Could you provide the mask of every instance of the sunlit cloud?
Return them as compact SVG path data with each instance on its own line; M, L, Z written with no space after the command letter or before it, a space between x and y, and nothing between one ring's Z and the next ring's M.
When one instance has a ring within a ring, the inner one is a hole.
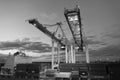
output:
M30 52L35 53L40 53L38 54L42 53L51 52L51 48L49 44L47 44L40 42L31 42L29 38L25 38L21 40L18 39L13 41L0 42L0 47L1 53L4 52L2 53L8 54L9 52L13 52L19 50L26 51L30 53Z

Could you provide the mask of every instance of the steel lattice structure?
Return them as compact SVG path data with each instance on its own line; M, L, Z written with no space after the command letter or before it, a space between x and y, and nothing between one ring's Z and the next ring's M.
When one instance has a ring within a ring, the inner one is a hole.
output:
M81 18L80 14L80 10L78 6L76 8L72 10L70 9L65 9L64 14L67 21L68 25L70 29L75 43L79 48L79 49L83 51L83 40L82 36L83 38L82 31Z

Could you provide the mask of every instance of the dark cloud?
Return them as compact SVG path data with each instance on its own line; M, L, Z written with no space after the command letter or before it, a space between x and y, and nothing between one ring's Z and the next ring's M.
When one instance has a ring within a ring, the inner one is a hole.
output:
M120 33L116 32L111 32L113 33L107 33L105 36L113 38L120 38Z
M90 35L92 36L87 36L87 38L92 39L96 37L94 36Z
M27 50L31 50L37 52L50 52L51 51L51 47L47 44L45 44L41 42L30 42L30 43L23 46L23 48Z
M90 52L90 56L95 59L96 58L102 58L100 59L104 60L108 58L112 61L116 60L120 60L120 45L115 45L117 46L113 45L109 45L109 46L104 47L97 50L91 50Z
M104 42L91 39L87 39L86 42L89 44L106 44Z
M115 24L111 25L111 28L118 28L120 31L120 24Z
M0 43L0 49L3 50L17 49L30 50L28 51L39 52L37 53L42 52L47 52L51 51L51 48L49 44L47 44L40 42L31 42L29 38L25 38L21 40L18 39L13 41L1 42Z
M84 42L90 45L91 45L95 46L93 45L102 46L100 47L106 46L112 44L117 45L115 44L119 44L120 40L120 24L115 24L105 27L104 28L102 32L103 33L101 33L98 35L94 35L86 36L88 37L84 39Z
M8 41L6 42L0 42L0 49L8 49L17 48L24 47L22 46L28 44L28 42L22 42L14 41L12 42Z
M107 37L116 38L120 38L120 24L113 24L115 25L111 25L111 26L106 28L106 32L104 36Z
M104 42L99 40L100 41L96 40L95 41L95 36L88 36L87 38L83 38L84 43L90 44L91 45L98 44L102 45L106 45Z

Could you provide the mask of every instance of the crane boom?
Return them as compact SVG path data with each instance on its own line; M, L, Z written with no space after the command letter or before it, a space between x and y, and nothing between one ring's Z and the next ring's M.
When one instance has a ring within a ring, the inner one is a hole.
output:
M81 21L80 10L78 6L76 8L72 10L70 9L65 9L64 14L66 19L68 23L68 25L70 29L75 43L79 48L79 49L83 51L83 41L82 28Z
M64 45L61 41L61 40L56 37L55 37L54 33L52 33L48 30L47 29L47 28L42 25L42 24L38 22L39 21L35 19L31 19L27 21L30 22L28 23L33 25L45 34L49 36L51 38L57 42L58 42L62 45Z

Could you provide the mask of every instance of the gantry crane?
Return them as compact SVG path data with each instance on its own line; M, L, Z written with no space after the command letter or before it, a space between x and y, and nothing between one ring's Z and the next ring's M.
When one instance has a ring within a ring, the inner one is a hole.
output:
M65 17L67 21L69 27L71 31L74 41L76 45L75 48L77 46L79 51L80 49L83 53L85 50L86 56L86 62L89 63L90 62L89 57L89 53L88 44L85 44L83 40L83 36L82 29L83 31L82 26L80 13L80 9L78 5L77 4L76 8L72 9L65 9L64 12Z
M71 67L70 72L62 72L62 71L60 72L58 71L53 74L52 72L52 74L57 78L67 78L71 80L72 79L71 75L75 73L75 75L79 76L77 75L79 74L78 72L80 71L74 71L74 67L76 70L75 66L79 64L74 64L72 63L76 63L75 54L76 53L75 50L76 45L80 51L81 49L81 52L85 52L84 51L86 52L86 60L88 64L89 62L89 55L88 46L86 46L83 44L83 41L82 26L81 21L80 10L78 6L76 8L72 10L66 9L65 8L64 14L67 21L69 27L72 34L72 36L74 40L74 45L72 42L72 44L68 42L68 40L65 35L64 31L61 26L61 23L57 23L53 25L44 25L40 23L39 22L37 19L32 19L28 20L29 23L33 25L45 34L49 36L52 40L52 70L55 70L55 67L59 70L63 68L64 70L64 63L62 67L62 65L59 65L60 61L60 52L59 54L60 47L64 45L65 47L66 61L65 65L68 67ZM52 33L52 32L48 30L46 26L56 26L56 25L60 28L61 28L62 35L63 35L61 39L56 37L55 35L57 31L56 29L56 31ZM54 42L57 42L57 46L58 52L57 50L58 56L58 62L57 66L55 65L54 60ZM63 42L63 41L63 36L65 40L65 42ZM78 80L81 78L77 78ZM68 66L71 65L73 66ZM84 48L85 46L85 49ZM49 70L48 71L49 73Z
M77 46L79 50L82 50L80 51L84 52L84 47L86 48L86 57L87 55L86 59L89 64L89 62L88 51L86 46L84 46L83 37L82 30L81 18L80 13L80 9L78 6L72 10L70 9L65 9L64 14L66 19L71 32L75 43L76 45L68 43L68 45L66 45L68 41L63 30L61 26L61 24L63 23L59 22L53 25L47 25L45 26L40 23L39 22L37 19L32 19L28 20L29 23L33 25L45 34L49 36L52 40L52 53L54 54L54 42L57 42L58 46L60 44L61 46L65 46L66 59L66 63L74 63L76 62L75 59L76 61L75 56L75 47ZM62 39L64 38L62 38L60 39L55 36L55 34L56 32L53 33L48 30L46 26L57 26L55 25L59 26L60 29L61 27L61 31L63 35L65 38L65 42L63 42L63 41ZM52 56L52 65L53 67L54 60L54 56L53 54ZM60 54L59 56L58 54L58 59L60 59ZM58 64L60 61L61 60L58 60ZM60 48L60 46L57 47ZM68 46L69 44L69 48ZM57 53L59 54L59 52Z
M56 25L61 29L63 37L65 37L65 40L67 40L67 39L63 30L61 26L62 23L60 22L57 23L52 25L45 25L45 26L40 23L39 22L37 19L31 19L27 21L29 22L29 23L33 25L45 34L49 36L52 40L52 69L53 69L55 65L54 64L54 54L55 48L54 50L55 46L54 48L54 42L57 42L57 46L58 44L57 49L57 60L58 58L57 63L58 63L57 66L59 65L60 61L60 55L59 51L61 47L61 46L65 46L65 41L64 43L62 39L64 38L60 39L55 36L55 35L57 31L57 30L54 32L53 33L49 31L46 27L47 26L56 26Z

